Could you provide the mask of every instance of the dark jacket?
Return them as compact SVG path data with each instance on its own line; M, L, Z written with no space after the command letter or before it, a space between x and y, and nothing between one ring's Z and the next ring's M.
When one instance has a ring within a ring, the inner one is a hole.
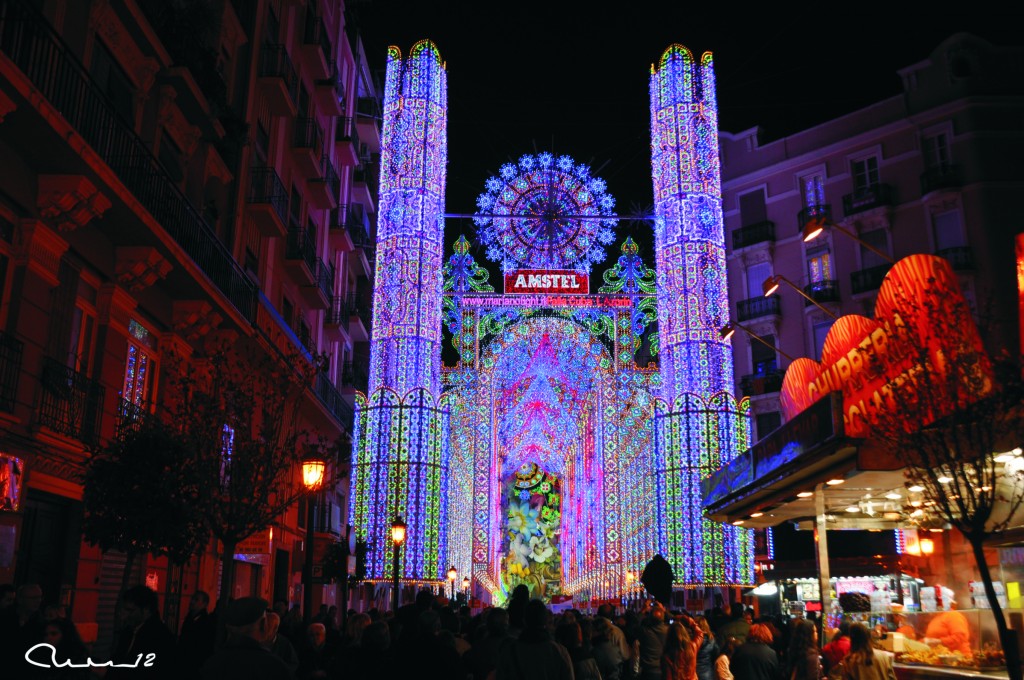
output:
M778 657L775 651L766 644L758 642L746 642L737 647L730 661L730 668L736 680L780 680L780 669Z
M721 650L712 636L706 636L700 648L697 653L696 662L696 673L699 680L715 680L715 662L721 654Z
M222 648L213 654L202 667L200 678L204 680L293 680L293 675L284 661L265 649L252 638L230 634Z
M147 678L175 680L181 676L175 636L157 616L150 616L135 630L128 628L121 630L111 660L116 664L133 664L138 662L138 668L123 668L111 667L106 676L107 680ZM144 665L151 660L151 666Z

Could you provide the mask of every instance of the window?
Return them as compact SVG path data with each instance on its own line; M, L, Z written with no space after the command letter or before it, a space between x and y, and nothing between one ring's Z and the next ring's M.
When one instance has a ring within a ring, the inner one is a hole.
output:
M811 208L825 204L824 184L822 175L818 173L806 176L801 179L801 185L804 207Z
M877 161L876 157L872 156L864 159L853 161L851 165L851 173L853 177L854 187L854 193L859 194L869 191L878 184L879 180L878 174Z
M299 229L301 225L302 199L301 195L298 190L297 186L293 185L291 193L291 198L289 206L290 222L290 228Z
M765 262L755 264L748 266L746 271L747 281L747 298L757 298L763 296L763 282L772 275L770 263Z
M922 144L925 163L926 167L930 169L947 169L950 164L950 160L948 144L948 138L945 132L925 137Z
M813 326L815 353L815 359L820 361L823 347L825 339L834 321L829 319L828 321L816 324Z
M830 251L826 246L807 250L807 258L808 278L812 285L816 283L823 283L832 281L834 278L831 266Z
M232 457L233 455L234 437L235 429L226 424L222 426L221 441L221 471L220 480L223 487L230 483Z
M777 370L777 359L776 352L771 348L775 346L775 335L766 335L761 337L763 343L751 338L751 351L753 371L754 375L764 375Z
M934 214L932 218L933 230L935 241L936 252L948 249L961 247L965 246L959 211L953 210Z
M295 309L293 304L289 299L285 297L282 303L282 317L288 327L292 327L294 325Z
M157 367L155 351L155 340L146 328L133 319L129 323L129 332L122 396L126 403L144 409L155 401L153 397Z
M125 72L121 69L111 53L104 45L97 41L94 48L91 69L91 73L99 88L108 98L115 111L130 128L134 128L133 87Z
M756 434L758 439L762 439L776 429L781 425L781 416L780 412L771 412L756 414Z
M165 169L173 182L180 185L184 177L182 158L182 152L165 129L161 136L159 153L158 156L161 164Z
M767 220L764 191L762 188L739 196L739 200L741 220L741 226L746 226L756 224Z
M96 315L95 310L81 303L81 294L78 302L71 313L71 325L70 342L67 357L67 366L73 368L80 373L87 376L90 374L92 366L91 361L94 347L96 327ZM88 285L80 281L80 290L83 285Z
M884 229L876 229L861 233L859 237L861 241L884 253L889 253L887 234ZM888 264L887 260L861 243L860 248L862 266L866 269L883 265Z

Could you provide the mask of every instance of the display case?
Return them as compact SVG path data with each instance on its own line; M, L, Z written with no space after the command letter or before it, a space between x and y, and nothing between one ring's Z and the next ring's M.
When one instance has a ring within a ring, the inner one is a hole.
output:
M895 662L911 667L958 669L975 673L1005 670L1005 662L1001 647L997 626L991 609L968 609L931 612L909 611L888 616L883 632L882 646L896 654Z

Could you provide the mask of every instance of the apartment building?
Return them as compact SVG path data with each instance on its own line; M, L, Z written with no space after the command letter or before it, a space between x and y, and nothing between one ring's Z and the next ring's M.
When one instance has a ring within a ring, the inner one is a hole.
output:
M790 356L820 358L821 347L835 315L852 314L872 316L878 289L893 261L914 253L932 253L950 260L983 328L991 331L990 351L1020 352L1017 270L1014 240L1024 229L1024 171L1017 161L1024 147L1024 47L999 47L970 34L951 35L920 62L901 69L902 93L782 139L762 142L759 128L720 135L731 316L746 332L732 336L738 394L751 397L756 441L781 424L778 401L782 378ZM818 238L805 243L802 233L808 222L823 217L829 225ZM780 288L766 298L764 282L772 277Z
M0 0L0 405L0 582L41 583L46 600L64 603L87 638L109 635L124 557L81 542L81 474L89 448L111 440L125 420L158 406L169 352L191 355L216 336L262 351L269 361L297 353L307 361L323 352L330 360L300 404L303 426L332 439L349 436L356 390L366 390L380 130L378 85L368 66L356 19L340 0L211 0L205 3L177 3L160 0ZM271 538L253 552L236 554L235 596L255 594L274 601L300 602L306 509L301 502L273 524ZM197 587L217 596L219 555L214 541L180 572L151 557L138 566L134 581L186 598ZM315 500L317 550L346 533L347 452L343 453L330 485ZM317 584L314 602L334 603L337 587ZM172 625L177 618L178 597L163 603ZM147 379L131 367L144 360Z

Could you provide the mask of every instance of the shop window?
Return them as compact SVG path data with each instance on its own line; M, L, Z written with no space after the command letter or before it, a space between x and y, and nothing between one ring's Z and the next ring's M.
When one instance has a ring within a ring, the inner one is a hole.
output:
M130 128L134 128L133 97L133 88L129 79L117 62L110 51L101 43L97 41L94 48L90 72L100 90L107 96L115 111Z

